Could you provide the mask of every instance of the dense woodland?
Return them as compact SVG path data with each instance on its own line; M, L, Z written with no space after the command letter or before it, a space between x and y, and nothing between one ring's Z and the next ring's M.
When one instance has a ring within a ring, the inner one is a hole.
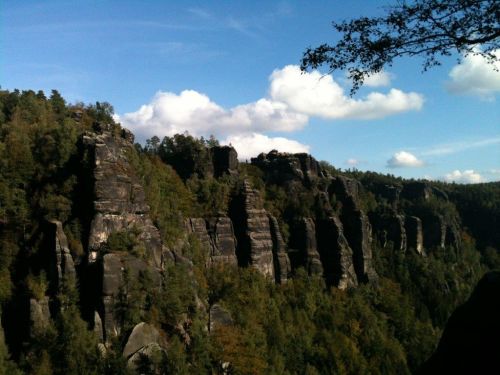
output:
M83 257L86 247L84 236L87 208L81 206L82 186L79 156L79 140L84 131L91 131L95 122L113 123L113 107L109 103L68 104L56 90L47 95L40 91L0 91L0 306L5 334L1 330L0 345L0 374L126 374L130 372L121 353L127 335L135 324L142 321L155 325L167 333L168 351L143 366L143 373L201 374L221 373L224 362L229 364L230 374L402 374L415 372L434 350L447 319L455 308L466 300L477 281L487 270L499 268L500 183L465 185L431 183L448 195L449 201L403 202L410 212L437 212L461 217L461 249L428 249L426 258L412 252L401 253L374 241L373 250L379 282L344 291L327 285L322 277L310 276L302 269L295 270L293 278L283 285L273 283L251 268L222 265L207 267L206 255L195 238L185 239L183 220L188 217L209 217L228 210L229 197L245 178L264 196L265 208L278 218L285 241L290 235L287 225L296 216L315 215L317 203L307 188L288 191L277 185L266 183L260 170L252 164L239 164L239 175L214 177L204 175L208 149L219 143L214 139L197 139L187 134L151 139L143 146L136 144L127 157L144 187L151 217L167 246L176 247L194 264L191 270L180 266L166 267L161 288L153 287L148 274L126 279L125 292L117 308L124 330L104 352L80 308L81 289L68 282L57 298L62 308L48 328L28 335L26 327L16 324L16 312L28 297L42 298L51 287L41 266L43 253L42 223L49 218L62 221L73 258ZM383 210L389 203L375 193L378 185L402 183L399 177L359 171L341 171L322 161L321 166L332 175L344 175L356 178L363 184L363 206L368 213ZM207 314L199 305L199 300L222 305L230 312L234 324L209 334L206 328ZM107 242L107 251L122 251L141 256L141 245L132 231L111 235ZM186 328L189 338L177 327L180 320L190 321Z

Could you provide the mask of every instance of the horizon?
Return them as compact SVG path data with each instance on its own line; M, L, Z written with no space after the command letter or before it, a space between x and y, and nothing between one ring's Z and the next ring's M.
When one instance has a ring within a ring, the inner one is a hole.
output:
M336 39L330 23L363 15L370 16L380 14L391 1L365 3L357 0L344 7L340 1L299 4L292 2L259 2L239 4L221 1L201 8L196 2L186 1L170 4L154 0L146 5L133 1L101 3L97 1L74 4L58 1L43 2L28 1L21 3L6 0L2 7L2 31L1 88L11 90L57 90L70 102L108 102L114 106L118 121L133 132L140 143L154 135L161 138L186 131L196 137L214 135L224 144L232 143L243 160L274 149L284 152L306 152L343 170L354 168L409 178L474 183L500 181L500 110L496 102L500 88L500 74L478 57L469 57L457 66L457 55L442 59L442 65L421 74L420 59L401 59L383 73L371 78L355 96L349 97L350 84L341 71L331 75L324 71L301 74L298 65L304 49Z

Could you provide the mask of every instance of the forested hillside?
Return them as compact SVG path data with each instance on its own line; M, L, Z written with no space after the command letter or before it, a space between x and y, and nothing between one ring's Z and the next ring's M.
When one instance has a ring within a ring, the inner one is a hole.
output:
M461 185L409 180L370 172L342 171L307 154L286 154L274 150L252 159L250 163L239 163L234 148L220 145L216 139L198 139L186 134L150 139L143 145L135 144L133 134L113 121L113 108L109 103L69 104L57 93L0 90L0 374L331 374L413 374L432 355L450 314L467 299L479 279L489 270L500 268L500 183Z

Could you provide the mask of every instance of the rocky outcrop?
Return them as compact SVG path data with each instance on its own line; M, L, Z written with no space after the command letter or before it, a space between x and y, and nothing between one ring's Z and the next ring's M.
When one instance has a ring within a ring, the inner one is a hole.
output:
M51 286L51 292L55 295L59 292L63 282L75 283L76 279L76 272L74 262L68 246L67 238L63 230L62 224L60 221L52 220L45 223L44 230L44 237L46 249L50 251L48 259L48 273Z
M407 238L407 245L409 249L412 249L421 255L425 255L424 251L423 238L422 223L419 217L412 216L405 216L405 227Z
M237 174L238 170L238 159L236 150L230 146L215 146L209 149L212 157L214 176L219 177L225 174L232 175Z
M152 361L155 356L159 355L166 356L167 343L165 338L161 335L160 331L153 326L153 325L142 322L134 327L127 341L123 350L123 356L127 359L128 367L134 370L138 369L139 361L143 362L144 359Z
M133 147L131 135L126 131L122 131L120 136L113 134L117 131L111 126L96 125L96 133L86 133L83 137L83 143L89 154L94 185L94 216L91 223L88 244L89 262L94 262L97 258L100 246L105 242L111 233L134 228L139 228L138 240L144 245L148 261L157 267L162 267L162 243L158 229L153 224L148 215L149 207L145 201L145 194L127 159L127 153L132 152Z
M287 253L286 246L280 231L279 226L277 219L273 216L269 214L269 220L270 224L271 234L273 245L273 249L274 271L276 283L281 284L286 283L291 274L291 266L289 258Z
M231 203L230 212L231 218L234 224L235 232L237 240L237 250L238 264L241 266L252 266L264 275L274 278L273 249L273 244L268 214L264 208L262 200L258 191L252 188L249 181L245 180L242 185L239 192L233 199Z
M358 280L361 282L367 282L376 281L378 277L372 263L372 250L371 246L372 238L372 229L367 216L361 208L359 200L359 192L361 188L361 184L356 180L341 176L333 178L329 189L331 193L335 194L337 198L342 204L342 208L340 218L344 227L344 233L353 252L354 265Z
M256 158L251 158L251 163L261 169L264 173L265 178L267 182L282 185L294 181L298 181L309 184L319 177L323 177L324 174L320 165L311 155L303 153L292 154L286 153L281 153L276 150L273 150L267 154L262 153Z
M211 240L211 247L212 251L210 257L213 263L218 263L237 264L236 251L236 240L232 223L230 217L217 217L207 219L208 234Z
M389 211L385 212L377 212L370 215L370 220L376 233L378 239L382 247L386 247L389 242L392 243L393 248L401 252L405 252L407 247L407 237L405 225L405 216L393 211Z
M211 306L209 313L209 332L213 332L219 328L233 325L233 320L229 311L223 308L220 304L216 303Z
M290 258L293 268L304 267L310 275L323 275L323 268L317 246L316 233L316 227L312 218L301 218L292 223L291 224L290 247Z
M446 223L444 219L441 215L428 215L422 218L422 225L424 236L424 247L428 250L437 247L444 248L446 243L446 233L447 227Z
M487 374L500 373L500 340L500 271L487 273L479 282L468 301L453 312L448 321L444 330L439 344L434 354L421 368L418 373L423 374Z
M186 220L186 225L188 233L193 233L199 240L209 259L209 264L218 263L237 264L236 251L236 240L231 219L228 217L216 217L207 219L199 218L190 218Z
M100 298L99 315L103 318L103 322L105 336L105 340L109 341L112 336L117 336L121 331L120 323L116 319L115 306L120 293L125 293L123 289L125 272L130 280L137 280L140 273L148 273L152 280L152 287L159 287L161 280L159 270L142 260L127 254L115 253L111 253L103 256L100 262L102 275L102 297Z
M29 299L30 323L30 331L32 336L42 333L48 327L50 323L51 317L49 306L49 298L50 297L46 296L39 300L34 298Z
M318 235L319 251L324 270L325 279L329 285L334 285L340 289L355 288L358 284L353 262L353 253L343 233L343 226L340 220L337 216L330 216L329 218L321 220L317 225Z
M441 190L433 186L429 183L424 181L411 181L403 184L403 188L401 192L401 198L409 200L419 200L417 199L425 200L429 200L433 196L440 199L448 200L447 194Z

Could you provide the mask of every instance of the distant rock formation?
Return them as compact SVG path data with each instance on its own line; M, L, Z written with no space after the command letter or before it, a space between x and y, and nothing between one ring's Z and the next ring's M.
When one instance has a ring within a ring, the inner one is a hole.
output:
M353 253L343 232L343 225L338 217L333 215L328 218L320 221L317 226L318 232L318 236L319 250L326 280L328 284L337 286L340 289L346 289L356 287L358 284L353 262Z
M443 332L440 342L434 354L419 370L418 374L492 374L500 373L500 318L500 272L489 272L480 280L468 301L454 311L450 317Z
M209 149L212 159L214 175L216 177L220 177L225 174L233 175L237 174L238 168L238 159L236 150L230 146L216 146Z
M372 264L372 249L371 245L372 239L372 230L371 225L366 214L361 208L359 200L359 191L362 185L356 180L341 176L339 176L332 179L330 190L342 203L342 208L340 218L344 227L344 233L353 252L354 256L354 267L356 271L358 281L365 282L370 282L375 281L379 278Z
M159 354L166 357L167 342L158 329L156 329L153 325L143 322L141 322L134 327L127 341L123 350L123 355L127 360L128 367L133 370L138 370L140 362L146 359L150 361Z
M238 245L237 250L238 264L241 266L251 266L255 268L263 274L274 279L273 244L268 214L264 208L262 200L258 191L252 188L249 181L245 179L237 196L232 199L230 210L230 215L234 225Z
M316 235L316 227L312 218L306 217L299 219L292 223L290 241L290 258L293 268L304 267L309 275L323 275L323 266L321 262L320 255L318 251Z
M230 217L214 217L206 219L200 218L190 218L186 220L187 232L195 234L203 248L206 252L209 259L210 263L218 263L237 264L236 251L236 239L234 233L233 227Z
M419 217L412 216L405 216L405 228L407 236L407 244L409 249L413 249L416 253L421 255L425 255L423 243L423 234L422 223Z
M319 177L325 177L320 165L311 155L304 153L291 154L289 153L281 153L276 150L272 150L268 154L262 153L255 158L251 158L251 163L257 166L264 172L265 178L268 183L274 183L280 185L295 181L299 181L309 185Z
M273 253L274 267L275 279L278 284L283 284L287 282L291 275L291 266L286 246L280 231L279 226L277 219L273 216L269 214L269 220L270 224L271 234L273 245Z

